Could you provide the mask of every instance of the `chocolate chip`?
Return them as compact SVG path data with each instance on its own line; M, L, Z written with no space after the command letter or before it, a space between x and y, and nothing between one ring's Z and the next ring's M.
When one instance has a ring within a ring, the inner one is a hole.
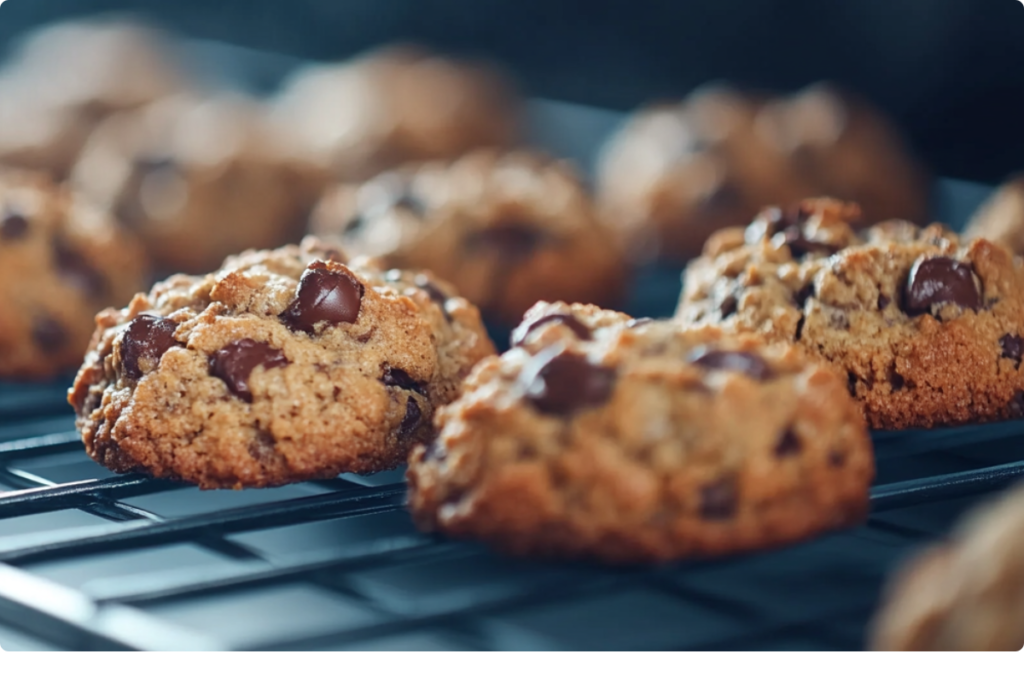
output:
M59 276L73 287L82 291L91 297L97 297L103 294L105 290L105 280L85 259L80 253L62 242L58 241L54 245L54 257Z
M959 262L947 257L920 258L911 269L906 286L905 309L908 314L917 315L930 312L933 305L951 303L978 311L981 305L981 296L973 269L969 264Z
M271 464L281 460L282 456L277 453L275 446L276 442L272 434L264 430L259 430L254 439L248 444L248 452L252 458L263 463Z
M730 294L724 298L719 306L719 310L721 318L726 318L734 314L738 308L738 301L736 295Z
M35 320L32 330L32 336L33 340L38 347L45 352L50 353L55 352L62 348L68 341L68 333L65 327L61 323L46 315Z
M879 311L885 310L889 305L891 303L891 299L880 292L877 299L877 306Z
M1002 350L1002 357L1014 360L1020 362L1024 353L1024 341L1020 336L1008 334L999 339Z
M802 337L802 332L805 325L806 319L806 315L802 315L798 321L795 329L794 340L796 341L800 341Z
M504 224L492 228L472 233L466 237L465 243L468 249L473 252L486 252L496 255L506 262L516 262L528 259L540 246L544 240L543 236L539 230L530 226L518 224Z
M626 327L631 329L645 325L655 321L654 319L649 317L642 317L631 320L626 323Z
M765 209L761 212L758 218L764 222L766 226L766 236L770 237L784 230L792 225L792 216L787 216L785 212L778 206L773 206Z
M794 304L802 310L807 300L813 296L815 292L815 287L813 282L806 284L794 294Z
M7 240L12 240L21 238L27 233L29 226L29 220L23 215L10 209L6 209L0 221L0 238Z
M532 404L541 412L565 416L586 408L600 405L606 402L613 393L616 375L614 370L592 364L584 357L569 353L562 353L549 359L537 359L540 363L539 367L528 368L527 395Z
M737 504L737 494L735 480L731 477L725 477L702 488L700 492L700 514L704 519L715 520L723 520L732 517L735 512Z
M266 343L246 338L231 343L212 354L209 360L209 368L212 375L224 381L230 391L247 402L252 402L253 398L248 382L252 371L260 365L267 369L286 366L289 362L282 352Z
M845 464L846 458L844 453L837 451L831 451L829 455L828 460L829 465L835 468L840 468Z
M704 347L698 347L689 356L687 361L708 369L743 373L757 380L767 380L773 376L771 369L764 360L755 354L747 352L715 350Z
M552 322L559 322L566 326L574 333L576 337L582 340L592 340L592 335L589 329L574 316L570 314L555 313L540 318L523 327L519 327L513 334L511 340L511 346L518 346L522 344L530 333L536 329Z
M848 390L851 396L856 397L856 389L858 381L858 377L852 372L848 372Z
M781 459L798 455L801 444L799 439L791 427L785 432L776 445L775 450L775 455Z
M146 370L139 365L142 358L151 362L154 370L161 358L172 346L179 345L173 336L179 324L169 319L153 315L143 314L132 320L125 329L121 339L121 360L124 373L129 379L138 380Z
M386 386L402 388L403 389L416 392L426 396L426 391L422 385L414 380L408 373L400 369L385 366L381 380Z
M791 253L794 258L801 258L810 253L819 253L833 254L840 249L833 245L812 240L806 237L799 226L794 225L787 228L783 231L781 241L777 238L773 239L773 243L777 246L785 245L789 247Z
M905 385L905 378L893 369L890 374L890 382L893 391L899 391L903 389Z
M358 316L365 287L352 276L345 272L329 270L323 262L316 261L309 266L300 279L295 299L279 318L293 331L303 331L312 334L318 322L330 325L355 322Z
M446 308L446 304L449 299L447 295L423 274L417 274L414 279L414 285L425 291L431 299L441 308L446 320L450 321L451 317Z
M406 404L406 413L398 428L398 438L402 440L408 439L415 431L419 425L422 417L422 412L415 398L409 397Z

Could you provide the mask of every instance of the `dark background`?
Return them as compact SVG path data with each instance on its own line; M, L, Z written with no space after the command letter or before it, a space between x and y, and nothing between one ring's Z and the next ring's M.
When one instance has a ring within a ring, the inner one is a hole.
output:
M22 31L55 19L106 11L135 11L189 36L222 40L247 47L318 59L338 59L391 39L416 40L441 50L497 60L514 74L529 93L624 111L652 98L678 96L709 80L724 79L752 87L789 90L825 77L841 82L869 97L898 121L924 160L943 176L995 183L1024 165L1024 9L1019 0L574 0L173 0L7 0L0 9L0 50Z

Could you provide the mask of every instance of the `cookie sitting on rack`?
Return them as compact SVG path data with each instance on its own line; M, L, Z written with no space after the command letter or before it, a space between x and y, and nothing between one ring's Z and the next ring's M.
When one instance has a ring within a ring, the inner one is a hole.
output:
M108 309L97 317L99 328L69 396L89 456L116 472L140 471L209 488L261 487L335 476L342 472L371 473L401 466L411 446L432 436L431 417L436 408L452 400L473 363L494 351L475 309L445 283L426 274L383 270L367 259L348 259L340 252L313 239L273 251L252 251L227 260L221 270L206 276L175 276L136 296L125 310Z
M503 355L483 360L466 380L463 396L437 413L437 440L414 450L408 472L411 514L422 529L482 541L512 554L595 559L616 563L663 561L775 547L860 521L868 509L868 488L875 472L872 449L863 418L841 380L825 367L808 362L797 348L786 345L769 346L753 338L728 337L717 330L685 331L671 321L636 320L591 306L537 303L514 334L514 347Z
M396 268L427 268L455 285L458 291L494 319L513 326L530 306L542 299L555 299L612 306L621 299L626 269L605 225L599 220L573 166L532 151L501 152L494 150L477 150L449 164L441 162L416 165L382 175L363 185L341 184L328 191L312 216L313 233L339 239L350 251L376 256Z
M947 542L928 548L903 567L890 581L881 610L875 617L871 637L873 649L904 651L1018 651L1024 648L1024 539L1024 486L1018 486L998 499L974 510L960 523Z
M964 241L938 224L922 228L907 222L891 221L858 231L861 215L858 205L826 199L805 201L790 210L766 209L748 227L723 230L709 238L703 256L689 265L676 317L690 327L715 326L730 332L757 333L772 341L795 342L848 378L849 392L861 402L870 425L876 429L923 428L1024 417L1024 267L1004 248L985 240Z

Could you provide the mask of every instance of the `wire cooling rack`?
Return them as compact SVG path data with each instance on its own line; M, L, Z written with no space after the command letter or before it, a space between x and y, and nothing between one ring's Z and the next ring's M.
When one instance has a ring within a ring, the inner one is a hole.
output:
M399 471L369 477L351 476L262 490L206 491L141 476L116 476L91 461L83 451L65 395L71 378L52 384L0 384L0 646L7 650L737 650L860 650L885 577L915 547L941 536L967 508L1024 474L1024 421L940 430L875 434L878 477L872 492L872 514L864 525L783 549L720 560L631 569L510 560L477 545L417 534L404 509L404 475ZM534 141L589 168L597 145L620 119L616 114L551 102L534 102L529 113ZM198 43L190 56L253 88L269 87L294 64L286 59ZM679 289L679 271L653 269L637 274L627 312L661 317L672 312ZM935 191L935 215L959 227L988 188L943 181Z

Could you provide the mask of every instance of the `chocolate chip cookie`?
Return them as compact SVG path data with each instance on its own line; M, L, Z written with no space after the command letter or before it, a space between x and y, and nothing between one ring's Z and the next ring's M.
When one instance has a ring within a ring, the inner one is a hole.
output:
M905 221L890 221L859 230L862 219L858 205L825 199L805 201L791 210L766 209L748 227L723 230L708 240L703 256L687 268L677 318L687 326L718 326L730 332L756 332L770 340L795 342L848 378L849 392L862 403L869 424L876 429L921 428L1024 417L1024 370L1020 367L1024 350L1024 267L1004 248L985 240L964 241L938 224L922 228Z
M871 647L877 650L914 651L1018 651L1024 648L1024 545L1020 541L1024 534L1024 487L1018 486L996 501L984 505L964 518L947 542L927 548L903 567L891 580L872 628Z
M521 102L514 86L506 76L491 66L442 57L415 45L396 45L372 51L345 63L311 66L299 71L287 81L273 103L274 116L296 134L298 146L344 181L362 181L397 165L411 161L454 158L477 147L508 147L519 138Z
M267 249L298 241L304 233L310 210L323 185L320 173L293 154L288 135L270 123L261 104L240 96L188 94L165 99L139 110L107 119L90 139L72 173L73 184L105 206L142 239L157 266L166 272L202 273L217 268L227 256L249 249Z
M788 97L776 97L718 86L700 89L679 103L664 102L642 108L629 118L603 148L598 165L598 196L603 211L637 261L659 259L680 262L699 255L705 240L718 229L744 223L765 205L794 203L811 196L832 196L861 203L867 220L878 221L897 218L921 222L927 216L928 178L883 116L860 99L820 83Z
M494 351L474 307L454 294L450 286L426 273L388 272L366 258L347 259L339 250L312 239L272 251L251 251L227 260L219 271L206 276L175 275L134 298L127 308L102 312L91 348L69 394L89 456L116 472L138 471L193 483L202 488L265 487L336 475L341 472L370 473L403 465L410 446L432 436L431 418L436 408L452 400L473 363Z
M315 234L340 238L350 251L378 256L394 268L426 268L454 284L459 291L494 320L513 326L528 308L541 299L612 305L620 300L626 273L624 263L571 165L532 151L501 152L481 149L451 163L435 162L388 172L363 185L341 184L326 192L310 221Z
M463 396L437 413L438 438L412 452L408 474L411 513L422 530L481 540L507 553L632 563L724 554L778 546L859 521L868 507L868 488L874 473L872 449L863 418L841 379L825 367L811 363L793 345L769 345L750 337L731 337L713 329L686 331L671 321L638 320L580 305L538 304L514 334L515 346L503 355L482 360L465 383Z
M99 210L41 175L0 169L0 376L10 378L47 378L73 369L80 365L95 326L94 315L109 305L124 305L145 282L147 267L142 247Z
M1001 185L979 208L971 218L964 232L966 238L984 238L1002 245L1018 255L1024 255L1024 175L1012 179Z

